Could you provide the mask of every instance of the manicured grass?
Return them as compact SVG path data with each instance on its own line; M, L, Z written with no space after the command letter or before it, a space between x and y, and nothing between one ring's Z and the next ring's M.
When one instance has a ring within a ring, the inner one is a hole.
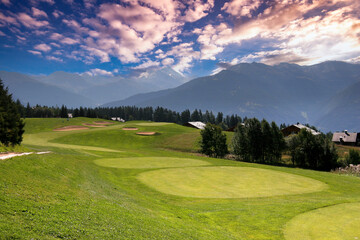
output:
M171 124L172 123L158 122L145 122L141 123L136 123L136 125L141 126L162 126Z
M298 215L287 224L284 233L286 240L309 240L348 239L360 239L360 203L346 203L322 208L302 214Z
M186 197L211 198L249 198L306 193L321 191L327 188L326 184L316 180L296 175L270 170L245 167L235 167L221 166L219 167L194 167L188 168L166 169L144 172L139 175L138 179L147 185L161 192Z
M32 151L52 151L45 155L28 155L0 161L0 239L188 239L285 239L283 231L289 222L302 214L333 205L360 201L360 178L308 170L271 166L204 157L196 153L198 149L199 130L172 124L153 124L137 121L126 123L119 123L103 128L91 128L87 130L64 132L53 132L54 128L71 125L90 124L101 119L74 118L68 121L60 119L26 119L26 132L24 136L24 146ZM252 187L260 189L265 185L272 191L284 190L285 194L259 197L215 198L183 197L184 190L178 195L164 193L148 186L167 175L171 171L175 172L176 178L167 180L174 185L174 189L185 185L189 175L197 173L199 178L203 173L203 178L198 181L193 177L192 185L200 192L212 191L210 186L217 186L219 192L226 190L223 196L230 196L242 189L250 191ZM138 166L147 167L148 161L142 164L140 158L157 159L159 165L165 159L181 158L171 164L184 164L184 159L189 159L193 163L199 161L208 165L203 167L165 166L157 166L158 170L143 168L117 168L100 166L94 163L106 159L127 159L136 157ZM150 137L136 135L134 131L123 131L122 127L137 127L140 131L160 133ZM158 174L144 183L138 178L152 173ZM306 185L307 180L321 187L313 192L305 192L314 185ZM290 185L303 192L288 194ZM349 217L357 218L354 208ZM249 181L258 182L256 186L248 183ZM238 189L231 189L235 184L239 185ZM269 178L272 184L266 185ZM248 173L248 181L241 185L246 179ZM284 189L275 188L284 185ZM241 173L240 169L249 171ZM208 169L214 170L211 174Z
M101 166L108 167L119 168L132 169L155 168L181 167L196 166L209 165L209 163L204 161L186 158L159 157L139 157L137 158L104 158L96 160L95 161L96 164Z

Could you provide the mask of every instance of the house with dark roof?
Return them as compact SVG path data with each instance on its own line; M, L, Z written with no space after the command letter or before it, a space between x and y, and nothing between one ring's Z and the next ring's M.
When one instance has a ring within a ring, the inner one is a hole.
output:
M321 133L317 131L299 123L295 124L294 124L282 129L281 130L282 134L283 132L284 137L288 136L292 134L297 134L299 133L301 129L305 129L310 132L313 134L311 135L320 135Z
M332 141L335 143L345 145L350 145L355 146L360 145L360 133L352 132L354 133L349 133L349 132L345 130L344 132L336 132L333 134Z

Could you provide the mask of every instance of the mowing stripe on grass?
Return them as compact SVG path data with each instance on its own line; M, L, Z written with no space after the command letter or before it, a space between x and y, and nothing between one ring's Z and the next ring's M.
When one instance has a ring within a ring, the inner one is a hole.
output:
M135 125L144 126L161 126L173 124L174 123L159 122L151 122L147 123L138 123Z
M346 203L314 210L306 213L301 214L292 219L286 226L284 231L284 235L287 240L322 240L360 239L360 203Z
M153 168L176 167L200 166L209 165L209 163L204 161L186 158L161 157L135 157L131 158L108 158L100 159L93 161L98 165L108 167L133 169L134 168L138 169L145 168Z
M227 167L197 167L156 170L142 173L138 175L138 179L145 184L154 189L164 193L186 197L207 198L245 198L264 197L295 194L308 193L324 190L328 187L325 183L309 178L297 175L285 173L278 171L264 169L245 167Z

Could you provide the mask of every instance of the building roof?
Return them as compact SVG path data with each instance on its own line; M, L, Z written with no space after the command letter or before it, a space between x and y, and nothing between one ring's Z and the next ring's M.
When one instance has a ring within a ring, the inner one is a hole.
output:
M302 124L298 123L296 124L294 124L280 130L284 132L291 130L290 129L298 128L296 129L302 130L300 129L305 129L310 132L313 134L311 135L320 135L321 133L314 130Z
M332 141L335 142L353 143L357 143L358 133L341 132L337 132L333 134L333 136Z
M191 127L195 127L195 128L203 130L205 128L206 124L202 122L198 121L196 122L189 122L186 124L193 126Z
M293 126L295 126L299 128L300 129L304 129L304 128L308 131L309 131L314 135L319 135L322 133L315 131L315 130L308 127L299 123L298 123Z

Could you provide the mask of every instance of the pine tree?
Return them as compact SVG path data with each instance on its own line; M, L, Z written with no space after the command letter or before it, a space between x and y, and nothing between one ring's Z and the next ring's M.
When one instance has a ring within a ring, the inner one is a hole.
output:
M225 156L228 152L228 149L226 141L226 135L222 133L221 128L218 126L208 123L205 128L205 129L201 131L202 140L201 141L201 152L211 157L221 157Z
M17 107L16 103L12 100L12 95L8 93L8 88L4 88L4 86L0 78L0 142L6 146L12 145L13 146L21 143L22 139L22 135L24 132L23 128L25 124L21 119Z

